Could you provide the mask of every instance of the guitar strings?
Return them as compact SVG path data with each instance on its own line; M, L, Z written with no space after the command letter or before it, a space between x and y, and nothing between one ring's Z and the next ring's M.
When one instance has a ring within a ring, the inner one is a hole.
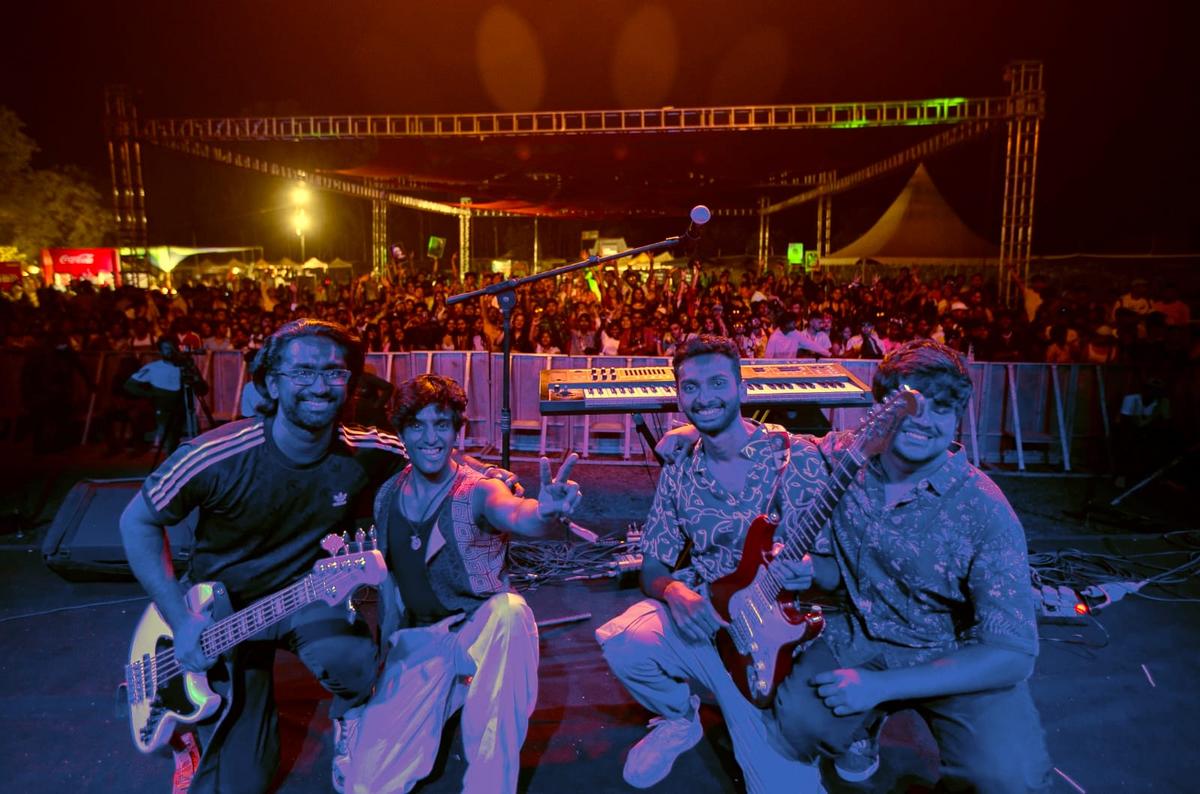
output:
M269 620L256 626L252 623L256 611L269 609L274 612L276 604L281 604L284 614L306 605L316 599L310 575L286 589L261 600L245 610L218 621L204 631L201 636L201 646L206 656L215 657L222 652L221 648L227 649L274 622ZM153 662L155 683L167 682L182 672L183 668L172 647L155 654ZM131 663L131 667L137 667L145 678L144 659Z
M857 451L852 447L838 463L832 474L841 484L842 488L848 487L863 462L857 455ZM809 545L823 526L815 523L811 516L806 515L801 520L801 535L799 539L802 545ZM830 486L823 484L816 498L830 514L836 508L838 501L833 499ZM768 567L763 578L770 583L771 592L763 594L765 598L774 599L784 589L776 574ZM790 545L786 545L774 559L783 558L793 562L801 559L803 555L797 556L800 550ZM848 460L854 464L852 469L846 465Z

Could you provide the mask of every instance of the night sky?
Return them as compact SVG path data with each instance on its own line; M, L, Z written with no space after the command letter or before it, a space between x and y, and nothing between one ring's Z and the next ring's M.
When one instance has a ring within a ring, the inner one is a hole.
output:
M107 196L108 185L101 117L104 85L124 82L140 93L140 111L147 117L324 113L484 112L492 110L583 109L1004 95L1003 68L1013 58L1041 59L1046 65L1047 115L1042 129L1034 253L1086 251L1185 252L1200 250L1200 170L1194 144L1200 113L1195 27L1187 3L931 2L676 2L512 0L508 2L156 2L130 0L120 3L9 3L0 102L17 111L42 149L35 165L75 164L86 168ZM266 180L151 153L147 162L151 236L162 241L216 243L260 237L270 209L259 210ZM969 224L996 240L1003 157L994 142L963 149L929 165L936 180ZM819 134L847 136L832 147L806 133L780 152L780 170L815 172L831 156L844 171L860 167L910 142L853 130ZM843 238L862 232L903 182L905 174L835 200L835 232ZM692 159L738 158L738 148L707 145ZM363 210L342 208L339 222L358 233Z

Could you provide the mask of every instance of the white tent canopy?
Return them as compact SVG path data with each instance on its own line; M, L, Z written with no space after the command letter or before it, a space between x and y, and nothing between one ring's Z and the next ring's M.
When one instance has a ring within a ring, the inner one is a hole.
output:
M876 223L854 242L820 259L821 265L844 265L869 260L883 264L911 265L942 264L994 264L997 260L998 248L975 233L965 225L934 185L924 164L920 164L902 191Z

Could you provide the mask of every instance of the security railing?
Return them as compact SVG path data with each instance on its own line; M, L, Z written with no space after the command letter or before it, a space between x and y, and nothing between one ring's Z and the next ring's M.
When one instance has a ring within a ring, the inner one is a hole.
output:
M1136 366L1110 365L973 362L970 366L975 391L959 429L959 439L975 463L1011 466L1022 472L1033 466L1061 471L1111 472L1115 462L1114 438L1123 397L1141 388L1147 372ZM81 353L82 366L96 386L91 390L77 377L70 393L49 394L31 382L27 356L45 354L21 349L0 351L0 367L11 376L0 380L0 443L17 443L25 429L32 399L43 416L50 409L58 422L68 423L80 444L104 440L116 411L127 411L138 402L123 395L120 384L141 364L156 357L150 353ZM585 368L601 363L597 357L516 353L512 358L512 447L515 454L555 454L574 449L587 456L641 462L652 458L626 417L542 415L539 409L538 374L544 368ZM446 375L462 383L470 399L461 444L485 456L500 447L499 417L502 357L497 354L455 351L420 351L367 355L369 371L394 384L428 371ZM201 428L239 418L241 392L249 375L238 351L214 351L196 354L197 365L210 387L204 410L197 411ZM1200 394L1200 366L1173 368L1167 387L1174 410L1171 430L1181 443L1192 443L1200 434L1200 413L1187 410L1192 395ZM822 409L834 430L855 426L866 408ZM666 358L618 357L603 358L604 366L669 365ZM877 362L847 359L840 363L869 385ZM647 415L651 430L659 436L680 414Z

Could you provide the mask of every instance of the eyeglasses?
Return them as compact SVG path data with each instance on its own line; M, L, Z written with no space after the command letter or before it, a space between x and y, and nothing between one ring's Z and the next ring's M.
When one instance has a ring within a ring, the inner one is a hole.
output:
M285 371L275 370L279 374L287 377L296 384L303 386L309 386L315 383L319 374L326 384L334 386L343 386L347 384L352 374L350 370L344 369L335 369L317 370L306 368Z

